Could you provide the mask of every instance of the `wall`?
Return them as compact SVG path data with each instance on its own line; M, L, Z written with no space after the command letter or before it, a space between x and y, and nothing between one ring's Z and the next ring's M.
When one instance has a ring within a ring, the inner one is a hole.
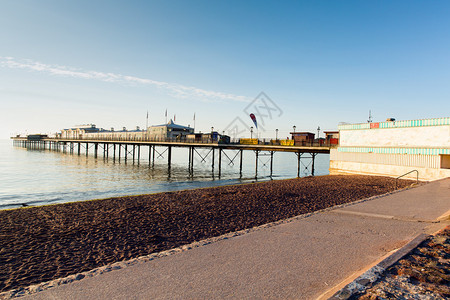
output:
M345 147L353 146L376 147L450 147L450 128L449 124L444 126L407 127L403 128L363 129L355 130L340 130L340 146Z
M450 169L440 169L424 168L414 167L414 168L402 166L388 165L384 165L365 163L352 162L334 161L330 161L330 174L361 174L385 176L396 177L407 173L412 170L418 170L419 174L419 180L424 181L429 181L441 179L445 178L450 177ZM416 173L412 173L402 178L416 179Z
M153 126L148 128L149 138L154 139L164 139L168 137L167 134L167 126Z

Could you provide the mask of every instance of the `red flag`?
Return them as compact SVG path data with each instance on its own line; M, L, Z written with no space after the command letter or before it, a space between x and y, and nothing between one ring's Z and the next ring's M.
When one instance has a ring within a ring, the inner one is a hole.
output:
M250 117L255 125L256 129L257 127L257 121L255 116L252 112L250 115Z

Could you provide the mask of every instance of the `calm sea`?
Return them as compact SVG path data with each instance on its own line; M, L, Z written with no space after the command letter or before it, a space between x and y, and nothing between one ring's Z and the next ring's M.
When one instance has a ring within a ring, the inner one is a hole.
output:
M122 158L121 163L110 158L104 159L102 155L95 159L92 153L88 156L65 153L47 150L32 150L13 146L12 140L0 140L0 209L19 207L23 204L32 205L38 205L104 198L116 196L132 195L243 183L255 180L255 154L251 151L244 151L242 179L239 174L239 155L234 160L234 164L228 162L238 153L229 149L225 152L228 157L222 154L222 170L220 178L218 177L217 152L215 156L216 166L213 174L211 166L211 153L202 161L199 154L195 153L194 174L190 176L188 168L188 148L174 148L172 152L172 169L168 170L166 153L156 159L154 167L149 164L147 148L141 146L141 157L139 162L128 159L126 164ZM293 178L297 176L297 156L293 153L275 153L272 179ZM260 156L258 167L258 181L270 180L270 156ZM315 175L328 175L329 161L329 154L318 154L315 161ZM310 175L311 159L302 157L302 176ZM203 149L198 151L204 158L209 150ZM156 149L163 153L164 148Z

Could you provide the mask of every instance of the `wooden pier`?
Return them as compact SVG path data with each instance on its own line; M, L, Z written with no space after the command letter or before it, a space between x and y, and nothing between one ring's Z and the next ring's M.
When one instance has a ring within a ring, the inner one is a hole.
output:
M330 152L330 146L288 146L261 144L249 145L240 144L202 143L191 141L161 141L139 140L108 140L47 138L33 139L26 137L12 137L14 146L23 147L28 149L47 150L59 151L76 155L84 155L89 156L90 151L96 159L100 154L106 159L111 157L114 161L118 160L120 162L122 159L125 163L130 160L139 162L141 155L141 147L148 147L148 158L149 166L154 167L156 157L161 158L164 154L167 158L167 164L170 175L172 159L172 150L174 147L181 148L188 148L188 170L191 175L194 171L194 159L196 155L202 162L206 162L206 158L211 155L211 166L213 174L216 166L218 169L218 175L221 176L222 166L223 159L229 164L233 164L239 159L239 173L242 178L242 169L243 155L244 151L255 152L255 178L258 178L258 163L261 156L270 156L270 175L272 178L274 155L275 152L289 152L294 153L297 157L297 177L300 177L301 171L301 159L311 159L310 163L311 167L311 175L314 176L316 155ZM229 155L224 150L231 150L238 151L233 155ZM206 154L198 152L198 149L207 149ZM164 151L158 151L157 147L163 147ZM217 164L215 158L216 153L218 155Z

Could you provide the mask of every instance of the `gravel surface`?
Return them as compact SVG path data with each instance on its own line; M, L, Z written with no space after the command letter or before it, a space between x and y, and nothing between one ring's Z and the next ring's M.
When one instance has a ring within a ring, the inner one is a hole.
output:
M158 252L223 234L249 228L369 197L386 193L395 190L395 179L386 177L351 175L336 175L304 178L163 193L148 195L132 196L0 211L0 292L18 288L78 273L108 264ZM399 188L410 185L412 181L399 181Z
M355 295L352 299L362 299L366 300L385 299L450 299L450 225L434 236L431 236L410 253L387 270L382 278L377 281L362 294Z

